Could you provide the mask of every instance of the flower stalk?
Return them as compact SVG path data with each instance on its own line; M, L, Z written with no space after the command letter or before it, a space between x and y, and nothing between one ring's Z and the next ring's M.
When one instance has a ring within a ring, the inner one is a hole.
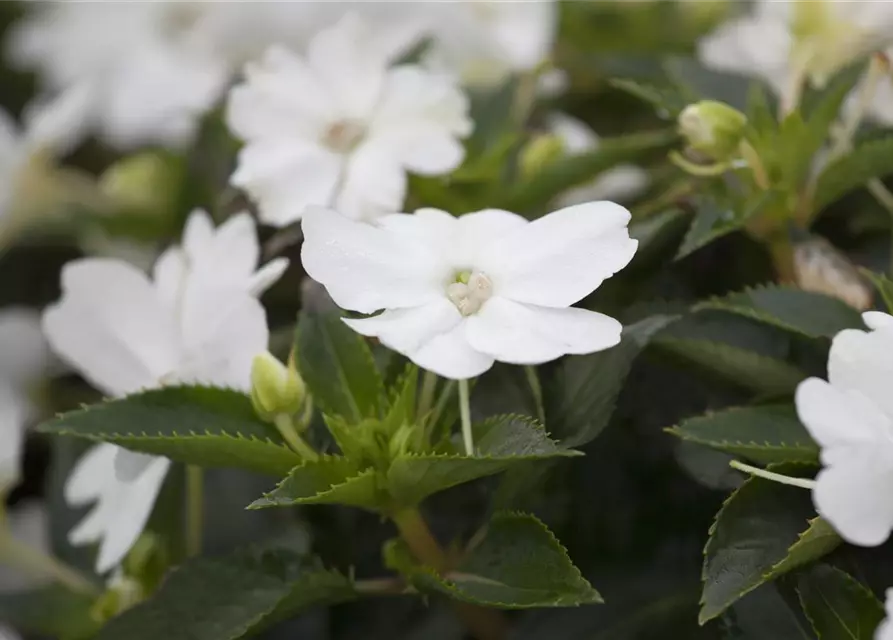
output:
M202 467L195 465L188 465L186 469L186 490L187 498L186 505L187 509L186 520L186 548L189 556L195 556L201 554L203 534L204 500L204 473Z
M315 461L319 458L318 454L298 433L290 416L283 414L278 414L274 419L274 424L281 435L288 445L305 460Z
M467 379L458 380L459 396L459 404L463 441L466 455L471 456L475 455L470 413L470 401L469 384Z
M736 460L732 460L729 464L733 468L748 474L782 484L807 489L814 489L816 485L816 481L810 479L793 477L780 474L746 464Z

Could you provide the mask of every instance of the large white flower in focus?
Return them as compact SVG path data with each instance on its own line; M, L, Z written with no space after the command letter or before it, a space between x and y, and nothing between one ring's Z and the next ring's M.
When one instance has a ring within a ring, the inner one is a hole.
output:
M307 205L330 206L351 217L368 219L401 209L406 190L406 174L439 175L458 167L465 154L460 138L469 134L473 123L468 119L468 99L448 78L409 64L389 68L388 58L368 27L351 13L334 26L318 33L309 45L305 59L279 47L272 47L259 63L247 65L245 82L231 90L226 117L230 129L246 142L231 181L258 202L261 221L281 227L300 219Z
M183 246L169 248L155 264L152 278L124 261L105 259L83 259L67 264L62 273L62 299L44 313L43 328L51 347L96 387L111 396L122 396L144 389L189 382L249 390L252 358L267 349L268 331L264 309L255 298L280 275L286 263L277 261L256 272L259 249L256 234L248 214L238 215L214 231L205 213L194 212L187 223ZM96 570L106 572L122 560L145 526L170 464L166 458L142 455L106 443L94 447L78 462L65 488L66 499L73 505L96 504L88 515L68 534L72 544L101 543Z
M811 377L799 385L795 398L798 415L813 438L822 447L821 458L824 468L819 474L813 496L817 511L830 522L846 541L863 546L875 546L885 542L893 528L893 503L888 499L893 482L893 340L893 316L878 312L867 312L862 316L870 331L850 329L840 332L833 339L828 362L828 381Z
M514 213L492 209L455 217L437 209L423 209L411 214L394 214L382 217L373 225L354 221L327 210L313 209L304 214L302 260L308 275L324 285L335 302L343 308L367 314L384 309L378 316L344 321L362 335L378 337L383 344L407 356L419 366L451 379L466 379L482 374L498 361L520 364L539 364L567 354L583 354L606 349L618 343L622 328L619 322L605 315L571 306L593 291L606 279L630 263L638 244L628 236L629 211L611 202L594 202L563 209L531 222Z

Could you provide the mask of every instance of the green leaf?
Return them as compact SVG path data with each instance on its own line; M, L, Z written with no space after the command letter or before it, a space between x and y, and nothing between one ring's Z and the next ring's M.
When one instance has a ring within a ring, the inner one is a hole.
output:
M270 623L290 617L310 606L348 601L357 596L350 579L338 573L327 570L314 558L302 557L290 551L243 549L220 558L198 558L187 562L170 575L153 598L111 620L102 630L95 640L235 640L256 632Z
M509 192L500 206L511 211L526 213L537 212L549 203L554 197L567 190L592 180L605 171L623 163L642 161L642 157L668 148L676 142L678 136L675 130L662 130L658 131L633 134L611 138L602 138L596 151L581 154L571 155L549 164L540 172L528 180L520 181Z
M884 275L875 273L867 270L860 271L869 279L880 294L888 313L893 313L893 282Z
M798 152L805 158L810 160L828 138L831 127L840 115L843 103L864 74L864 62L859 63L837 74L828 85L821 92L814 96L805 95L801 107L805 117L808 132L798 147Z
M380 417L384 387L370 350L364 339L342 322L341 317L336 313L319 314L303 311L300 316L296 333L295 346L299 370L309 389L315 403L326 413L341 416L352 422L358 422L365 417Z
M70 591L62 587L54 585L31 591L0 594L0 620L23 631L59 638L63 640L82 640L93 637L100 625L91 617L92 597Z
M475 427L477 454L472 457L461 454L408 454L397 457L392 463L387 475L387 482L390 495L401 507L414 506L430 495L454 486L476 479L496 474L526 462L578 455L578 452L560 446L549 438L542 426L529 418L517 416L501 416L493 418Z
M609 81L610 85L650 104L655 110L658 116L663 119L675 121L679 114L691 101L689 96L672 85L660 86L642 81L625 78L616 78Z
M803 334L810 337L832 337L844 329L851 328L864 328L860 313L852 307L838 299L792 287L770 284L709 300L696 305L692 310L697 311L710 309L735 313L791 331Z
M455 569L444 576L440 576L428 569L418 567L411 575L412 582L421 591L441 593L455 599L483 606L511 609L576 606L603 602L601 596L581 574L569 558L566 550L544 524L532 515L507 512L502 512L495 515L489 525L485 538Z
M861 144L845 155L827 165L818 178L813 203L814 212L819 212L848 193L863 186L871 179L884 177L893 173L893 137L886 137Z
M884 607L870 590L839 569L826 565L818 565L800 573L797 590L803 610L820 640L874 640L876 628L885 616Z
M777 405L734 408L689 419L667 430L683 440L700 444L763 464L782 462L818 463L819 449L800 422L792 405Z
M105 402L65 414L40 426L40 430L46 433L75 436L99 442L109 442L139 452L165 456L175 461L203 466L239 468L281 477L302 460L286 445L274 427L257 418L248 395L234 390L197 386L178 386L152 390Z
M340 504L376 510L384 502L379 489L381 482L374 469L359 470L354 463L346 458L333 456L323 456L317 460L305 462L292 470L286 478L272 491L250 505L249 509L306 504Z
M775 579L787 572L824 556L840 544L840 538L824 520L815 516L809 493L804 489L752 477L728 498L717 515L706 546L702 577L704 583L699 620L702 624L718 616L737 600L759 586ZM795 465L780 465L780 472L791 474L799 468Z
M698 199L695 205L696 213L689 229L676 255L678 261L719 238L743 228L749 219L776 205L781 197L780 192L768 191L747 202L720 202L711 197L703 197Z
M553 374L544 379L544 399L547 424L553 435L568 447L580 446L596 438L607 425L626 377L639 353L645 348L653 336L676 320L675 316L655 315L624 328L620 344L608 350L587 355L566 357L560 362Z

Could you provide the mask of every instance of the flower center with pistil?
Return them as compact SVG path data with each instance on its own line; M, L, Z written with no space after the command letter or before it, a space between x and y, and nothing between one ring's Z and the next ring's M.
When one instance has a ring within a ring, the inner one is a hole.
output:
M325 146L338 153L347 153L351 151L356 147L366 134L366 127L364 123L360 121L351 119L346 119L337 121L330 125L323 135L322 142Z
M463 271L456 274L454 281L447 286L446 291L448 299L454 304L463 316L469 316L479 311L482 306L492 295L492 281L485 273L477 271Z

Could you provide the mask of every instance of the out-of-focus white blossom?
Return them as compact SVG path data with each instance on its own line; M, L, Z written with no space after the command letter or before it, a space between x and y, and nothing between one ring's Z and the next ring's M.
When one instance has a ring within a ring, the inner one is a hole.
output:
M465 379L480 375L498 361L520 364L540 364L567 354L591 353L611 347L620 340L621 324L611 317L572 306L631 261L638 243L628 236L629 211L611 202L594 202L563 209L531 222L509 211L491 209L455 217L437 209L422 209L412 214L394 214L380 218L375 225L354 221L328 210L308 209L302 223L305 239L301 256L307 274L324 285L335 302L343 308L362 313L384 312L372 317L344 321L365 336L373 336L422 367L448 378Z
M876 546L887 540L893 527L893 503L888 499L893 482L893 395L889 392L893 384L893 316L880 312L866 312L862 317L870 331L847 329L837 334L833 339L828 361L828 381L811 377L799 385L795 398L798 415L813 438L822 447L821 458L824 468L818 475L813 497L817 511L850 543L865 546Z
M552 0L539 0L519 2L507 2L496 0L472 0L456 2L434 3L421 3L427 15L433 38L432 47L425 60L436 68L456 73L466 84L480 86L492 85L504 80L510 73L532 71L548 58L553 45L557 27L557 3Z
M67 264L62 273L63 298L44 313L43 327L52 348L95 386L111 396L121 396L145 389L171 384L195 382L249 391L251 366L254 356L266 350L268 335L265 313L256 297L279 277L287 263L281 259L256 271L259 249L255 230L248 214L237 215L215 231L206 213L197 210L189 217L182 246L169 248L155 263L152 279L126 262L107 259L83 259ZM92 448L78 463L66 485L66 499L75 506L97 502L85 519L68 534L73 545L100 542L97 570L104 573L120 562L137 538L149 516L169 466L168 459L134 453L107 443Z
M45 554L51 553L50 549L49 528L49 519L46 507L42 502L35 500L28 500L13 507L6 514L8 532L15 541ZM5 566L0 563L0 594L19 592L42 585L50 579L46 576L37 576L24 572L19 569Z
M885 609L886 617L880 624L876 630L874 636L875 640L893 640L893 588L888 588L886 592Z
M647 172L633 165L625 164L615 167L603 173L590 183L569 190L560 196L557 201L559 205L564 207L596 200L626 200L639 194L648 186L649 180ZM556 112L549 115L547 122L548 129L562 141L566 152L573 155L597 151L599 144L599 138L585 123L568 115Z
M269 50L263 60L246 68L246 81L231 91L226 117L232 131L246 142L231 183L245 189L259 204L261 220L282 227L299 219L307 205L328 205L351 217L368 219L400 209L405 196L407 172L438 176L459 166L465 153L460 138L471 132L467 97L445 76L435 74L413 65L391 67L374 40L370 28L352 13L334 26L319 33L312 41L304 58L277 46Z

